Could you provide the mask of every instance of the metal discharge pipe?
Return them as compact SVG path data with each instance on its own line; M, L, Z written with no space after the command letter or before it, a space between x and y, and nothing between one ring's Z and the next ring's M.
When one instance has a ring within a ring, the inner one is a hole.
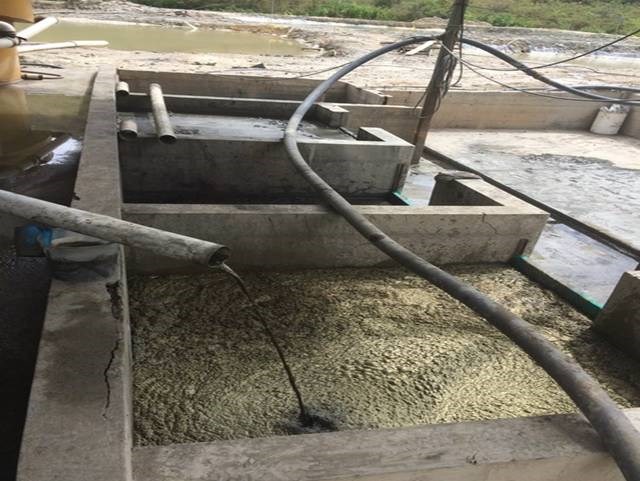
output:
M121 121L119 131L119 136L124 140L130 141L136 139L138 136L138 127L137 122L133 119L126 119Z
M120 97L125 97L129 95L130 95L130 88L129 84L125 81L118 81L117 85L116 86L116 95Z
M559 350L531 325L477 290L465 284L452 275L429 263L392 239L366 218L328 184L308 165L297 146L297 131L305 115L335 82L361 65L386 53L404 46L440 37L418 37L405 40L383 47L352 62L321 83L301 104L291 118L285 132L284 140L288 154L297 171L307 180L324 200L330 206L376 247L403 266L435 285L479 314L513 341L549 374L570 397L583 413L597 432L627 480L640 481L640 434L624 414L595 380L590 377L577 363Z
M149 88L149 92L152 110L158 138L161 142L170 144L175 143L177 139L170 120L164 99L163 93L160 85L156 83L152 83Z
M2 190L0 190L0 211L22 218L54 227L58 227L100 239L146 250L162 256L191 262L210 267L217 267L229 257L229 249L222 245L152 228L114 218L48 202Z

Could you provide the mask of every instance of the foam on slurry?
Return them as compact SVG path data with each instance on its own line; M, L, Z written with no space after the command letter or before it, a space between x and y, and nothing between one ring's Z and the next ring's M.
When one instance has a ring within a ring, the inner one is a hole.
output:
M297 417L296 403L275 351L251 316L252 305L242 296L233 280L217 272L194 276L136 277L129 279L134 357L134 410L137 445L161 445L335 430L388 428L424 424L575 412L575 406L556 384L508 339L473 312L427 282L399 269L341 269L274 273L245 273L243 277L285 352L311 414L318 416L318 425L304 426ZM591 322L547 290L541 288L511 268L492 265L457 266L449 270L538 327L540 331L594 374L621 407L640 406L640 364L626 357L591 330Z

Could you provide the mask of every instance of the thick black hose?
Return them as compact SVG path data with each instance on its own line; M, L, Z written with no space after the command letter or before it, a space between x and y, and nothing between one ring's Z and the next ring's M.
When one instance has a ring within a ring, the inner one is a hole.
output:
M297 170L313 187L326 203L350 223L355 229L375 246L402 265L432 283L472 309L505 334L545 370L572 399L590 422L613 457L626 479L630 481L640 481L640 434L623 413L596 381L589 376L576 362L564 354L528 323L475 289L465 284L450 274L429 263L390 238L352 206L328 184L308 165L297 146L297 131L304 116L331 86L341 78L363 64L381 55L406 45L432 40L438 37L416 37L385 46L364 56L341 69L318 86L301 104L290 119L285 134L284 140L290 159Z

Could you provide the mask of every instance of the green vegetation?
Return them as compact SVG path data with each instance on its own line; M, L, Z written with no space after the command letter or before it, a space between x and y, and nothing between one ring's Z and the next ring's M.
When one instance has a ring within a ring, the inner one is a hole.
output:
M621 33L640 28L640 0L471 0L466 19L473 21L484 21L496 26L542 27L612 33ZM262 12L286 14L386 20L413 21L421 18L434 16L446 18L452 1L448 0L232 0L228 1L212 0L135 0L140 3L161 7Z

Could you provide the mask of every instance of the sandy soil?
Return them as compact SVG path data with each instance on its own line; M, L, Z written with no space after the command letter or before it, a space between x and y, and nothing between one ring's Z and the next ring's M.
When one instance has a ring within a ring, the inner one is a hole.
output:
M297 17L160 9L143 6L120 0L102 1L99 6L87 2L82 10L61 10L59 2L36 2L39 13L86 19L137 22L177 26L193 25L202 28L221 28L247 30L282 35L298 39L311 49L310 55L293 57L223 54L198 54L178 53L170 55L138 51L132 52L98 49L78 49L40 52L24 56L27 61L61 65L94 66L109 63L124 68L213 73L235 73L249 75L295 76L339 65L379 46L383 43L414 35L437 33L442 24L442 19L427 19L414 24L367 25L338 22L334 19L305 19ZM502 28L482 26L471 26L466 30L469 37L497 45L504 45L514 40L536 51L552 50L563 52L583 51L610 41L614 37L606 35L543 29ZM435 57L420 56L408 57L398 53L392 53L359 70L347 78L360 86L374 88L397 87L401 86L423 88L428 81ZM638 64L628 61L583 63L544 70L549 76L573 85L591 83L638 84ZM467 70L459 88L496 90L502 88ZM511 84L522 86L542 86L537 82L517 72L485 72ZM640 56L640 40L634 39L606 50L609 53ZM467 59L491 67L505 67L496 60L469 50ZM529 58L532 64L545 63L545 59ZM255 69L250 66L263 63L266 68ZM324 78L328 74L322 73L314 78Z
M245 275L247 282L285 350L308 405L337 419L340 429L364 429L571 412L576 408L543 371L501 334L476 315L434 287L400 269L345 269ZM143 445L206 441L283 434L295 413L295 402L273 349L250 316L250 307L232 282L220 274L185 277L134 277L129 281L133 330L136 443ZM484 265L452 268L453 272L530 322L595 376L622 407L640 406L640 365L621 354L591 331L591 323L551 293L540 288L515 271L505 267Z

